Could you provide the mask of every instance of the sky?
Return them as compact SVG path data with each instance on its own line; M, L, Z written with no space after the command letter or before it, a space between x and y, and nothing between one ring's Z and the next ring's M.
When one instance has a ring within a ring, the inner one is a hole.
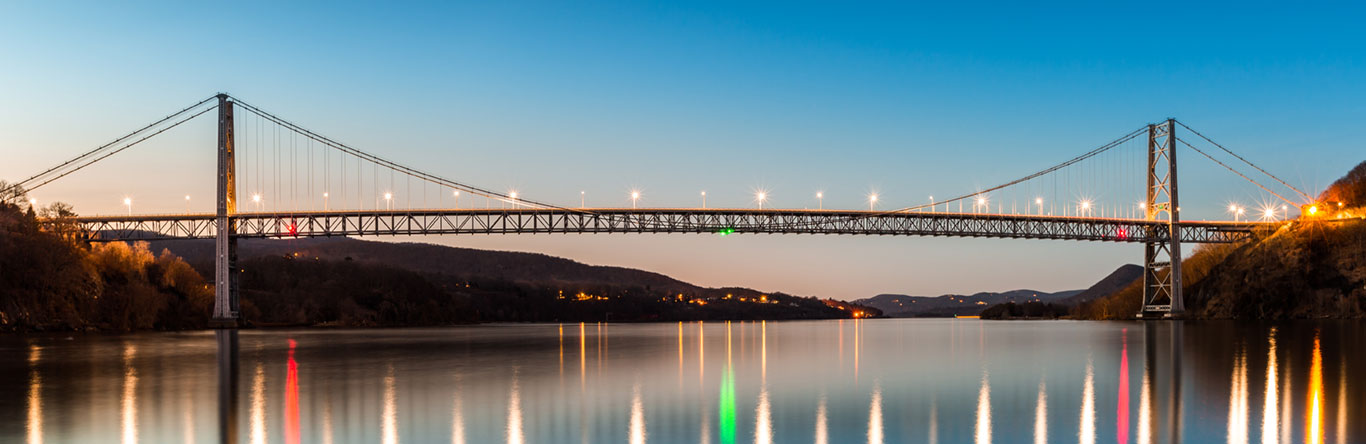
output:
M630 189L642 191L641 206L696 206L702 189L713 207L751 207L754 189L769 190L768 207L810 208L821 190L826 208L863 208L874 191L885 209L922 204L931 196L959 195L1013 179L1071 158L1151 122L1176 117L1304 190L1318 192L1366 156L1366 7L1358 3L1241 2L1224 4L998 3L612 2L450 2L419 4L284 2L210 4L151 2L2 2L0 20L0 180L18 181L221 91L362 149L460 181L572 207L583 192L590 206L628 206ZM637 267L705 286L735 286L851 300L883 293L930 295L1028 288L1049 291L1084 288L1122 264L1141 262L1141 246L1059 241L833 236L539 235L383 239L552 254L592 264ZM186 211L185 194L194 212L212 209L214 140L211 120L202 119L32 193L40 202L69 201L82 214L118 214L129 195L143 214ZM1204 159L1185 154L1182 172L1183 214L1216 219L1229 202L1266 203L1268 195Z

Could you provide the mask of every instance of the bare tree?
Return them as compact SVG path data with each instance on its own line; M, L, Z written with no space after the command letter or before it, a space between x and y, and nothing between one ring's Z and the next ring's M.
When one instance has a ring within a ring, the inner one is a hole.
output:
M27 193L25 189L20 184L12 184L3 180L0 180L0 203L13 204L17 205L26 201Z

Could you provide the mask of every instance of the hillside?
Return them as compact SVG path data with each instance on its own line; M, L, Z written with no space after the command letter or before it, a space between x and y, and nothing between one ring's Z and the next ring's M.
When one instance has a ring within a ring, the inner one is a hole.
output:
M883 294L868 298L854 301L855 304L871 307L881 310L885 315L893 317L945 317L959 315L976 315L989 306L1009 302L1054 302L1074 296L1083 290L1074 290L1051 293L1025 289L1003 292L982 292L969 295L913 296L897 294Z
M1255 319L1272 320L1318 318L1366 318L1366 219L1366 162L1362 162L1318 197L1313 211L1306 211L1302 218L1287 222L1274 232L1253 241L1235 245L1210 245L1197 247L1192 255L1182 262L1188 317L1204 319ZM1079 306L1075 316L1092 319L1120 319L1133 317L1140 305L1141 285L1133 284L1114 295Z
M206 324L213 297L212 290L195 270L174 255L153 253L144 246L119 243L87 245L74 241L70 225L61 223L51 232L40 229L37 216L65 220L74 215L66 204L55 203L38 210L0 201L0 331L85 330L115 331L192 328ZM0 180L0 189L7 188Z
M338 237L279 240L245 239L239 241L238 258L244 260L269 256L292 256L330 261L353 261L363 264L375 264L419 273L443 275L450 277L476 277L485 280L565 286L611 284L671 292L699 291L703 288L657 273L630 268L588 265L567 259L535 253L492 251L418 243L392 243ZM206 269L213 259L214 247L212 240L177 240L149 242L154 252L166 248L193 264L202 264Z
M260 324L394 325L438 325L463 322L554 321L665 321L731 319L805 319L851 317L857 312L876 316L876 311L836 302L740 288L704 288L651 272L620 267L594 266L542 254L489 251L416 243L391 243L342 238L275 240L250 239L239 241L243 319ZM210 240L177 240L150 243L153 250L164 249L184 258L206 275L211 275L213 245Z

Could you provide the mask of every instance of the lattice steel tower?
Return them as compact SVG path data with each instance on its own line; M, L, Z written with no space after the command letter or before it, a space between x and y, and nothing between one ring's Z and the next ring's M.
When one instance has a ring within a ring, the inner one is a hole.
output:
M218 98L218 157L216 227L215 301L211 323L214 327L227 328L236 328L239 319L238 276L239 272L236 268L236 221L232 220L237 210L237 200L235 194L235 169L233 103L227 95L219 93Z
M1147 187L1145 209L1147 221L1159 220L1164 213L1168 216L1165 225L1151 226L1145 234L1145 247L1143 289L1143 303L1138 316L1142 318L1176 318L1184 315L1180 238L1180 208L1178 199L1176 145L1176 121L1170 117L1162 124L1148 124L1148 148Z

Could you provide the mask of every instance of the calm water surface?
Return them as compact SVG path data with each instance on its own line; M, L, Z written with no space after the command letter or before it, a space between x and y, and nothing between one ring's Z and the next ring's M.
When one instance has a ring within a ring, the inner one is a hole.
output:
M870 320L862 321L492 325L434 329L360 330L262 330L98 336L0 336L0 442L27 443L699 443L1077 443L1114 442L1346 443L1366 441L1365 323L1254 325L1215 323L984 322L975 320Z

